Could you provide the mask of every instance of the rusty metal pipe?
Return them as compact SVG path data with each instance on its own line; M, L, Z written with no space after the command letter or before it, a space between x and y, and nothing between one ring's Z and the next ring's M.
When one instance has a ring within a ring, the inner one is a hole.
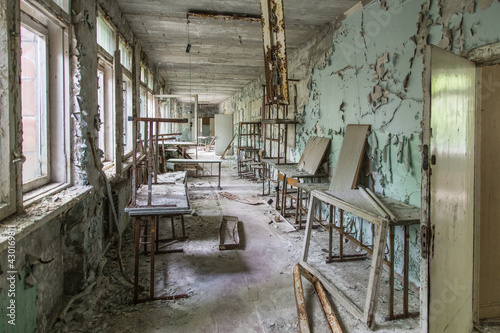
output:
M301 265L297 264L294 269L294 283L296 299L297 300L297 285L300 284L300 288L302 289L301 275L314 285L317 294L320 300L324 314L328 322L330 329L332 333L342 333L342 330L331 305L328 299L325 291L321 283L318 278L313 275ZM300 326L300 313L299 315L299 324L302 333L302 326ZM299 313L299 304L297 301L297 308ZM300 295L303 300L303 290Z
M297 264L294 268L293 272L295 297L299 322L299 328L301 333L309 333L310 331L309 323L307 315L305 302L302 283L300 271L300 265Z
M315 289L322 305L322 309L330 327L331 333L342 333L342 329L341 329L334 312L328 299L326 294L320 281L316 279L316 281L314 284Z

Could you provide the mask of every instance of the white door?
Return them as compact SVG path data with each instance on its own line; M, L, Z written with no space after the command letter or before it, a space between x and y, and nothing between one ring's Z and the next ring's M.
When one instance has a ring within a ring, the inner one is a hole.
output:
M223 154L226 149L231 141L233 137L233 114L215 114L215 134L216 138L215 145L215 154L219 156ZM231 148L226 155L233 155Z
M428 294L422 293L424 298L422 312L428 311L423 317L428 327L423 326L423 331L434 333L463 333L472 331L473 321L473 258L474 174L475 99L476 67L474 63L433 46L427 53L427 72L430 67L430 106L424 114L424 124L427 123L427 129L428 144L429 167L423 173L423 195L428 204L427 208L423 205L426 216L423 222L430 230L428 259L422 262L428 271L427 280L422 284L427 288Z

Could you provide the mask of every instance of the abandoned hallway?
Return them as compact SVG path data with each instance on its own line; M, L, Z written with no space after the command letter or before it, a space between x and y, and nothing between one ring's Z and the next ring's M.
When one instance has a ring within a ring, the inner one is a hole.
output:
M119 270L114 251L109 249L103 269L103 274L84 296L75 299L56 325L54 332L221 332L299 332L295 302L292 271L297 262L303 244L304 230L296 230L292 225L285 221L268 201L275 199L274 193L270 196L260 196L261 182L238 177L236 160L230 159L223 162L222 190L217 190L217 180L188 177L188 191L194 213L185 217L185 223L188 240L170 245L171 249L183 249L183 253L169 253L156 256L157 268L156 277L157 293L170 295L187 293L190 297L171 301L157 301L133 305L133 286L124 280ZM325 263L328 245L327 233L320 228L314 232L311 258L325 269L332 281L359 303L363 303L368 279L369 260L343 263ZM387 291L388 275L384 274L379 306L376 318L378 332L418 332L418 318L386 322L388 296ZM241 249L219 251L219 228L223 215L237 216L240 222ZM329 330L313 286L304 278L304 286L309 317L314 332L325 332ZM332 300L344 332L370 332L367 328ZM131 222L124 235L123 254L128 275L133 275L133 230ZM141 255L141 284L148 286L149 262L147 256ZM251 205L224 198L220 192L227 192L263 204ZM170 237L170 220L162 220L160 227L162 236ZM418 291L410 294L411 311L418 311ZM402 284L398 281L396 289L397 299L396 308L401 309ZM347 253L357 253L361 249L346 242ZM338 236L333 239L334 251L338 250ZM180 226L177 220L176 229L180 233Z
M0 332L329 332L338 332L337 321L343 332L402 332L447 333L498 332L500 325L500 226L497 209L500 198L500 111L500 0L0 0Z

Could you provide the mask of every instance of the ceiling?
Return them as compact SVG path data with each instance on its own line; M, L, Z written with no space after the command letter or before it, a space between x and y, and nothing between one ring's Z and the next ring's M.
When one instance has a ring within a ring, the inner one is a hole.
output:
M246 15L260 17L260 4L258 0L116 0L150 60L159 66L160 73L165 79L172 94L199 94L199 103L212 104L223 102L250 82L264 73L264 64L261 23L238 20L225 20L208 17L190 17L187 24L187 12L203 12ZM286 39L287 52L300 47L324 27L356 4L359 0L343 0L339 1L325 0L284 0ZM191 45L190 53L186 52L188 41Z

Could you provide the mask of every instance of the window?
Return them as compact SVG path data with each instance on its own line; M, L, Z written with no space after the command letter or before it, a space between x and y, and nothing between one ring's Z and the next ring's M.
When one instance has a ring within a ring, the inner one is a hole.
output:
M67 13L69 13L70 1L71 0L53 0L55 3Z
M113 56L115 49L115 34L113 30L107 22L99 16L97 18L97 42L109 55Z
M114 58L114 54L116 47L116 35L112 27L99 15L97 18L97 42L100 47L98 50L98 100L100 123L99 136L99 147L103 152L102 161L106 169L112 167L115 160L115 125L116 121L115 114L114 98L115 94L113 66Z
M48 159L49 155L48 134L48 130L47 126L49 119L47 110L48 106L47 99L47 71L48 67L47 60L47 28L40 26L35 29L23 24L21 28L21 85L23 142L22 149L26 160L23 164L22 172L23 174L23 191L26 192L45 184L50 181L50 165Z
M25 159L22 166L23 200L27 204L67 187L71 183L70 170L70 128L69 105L69 38L67 30L63 23L22 2L21 7L21 67L20 84L21 106L20 115L22 122L22 152Z
M148 77L148 87L151 91L153 88L153 75L150 71Z
M102 160L106 167L113 165L115 149L114 140L115 133L114 128L115 121L114 102L113 71L111 66L100 59L98 70L98 101L100 121L101 121L99 132L99 147L104 153Z
M132 71L132 55L131 51L126 44L122 41L120 41L119 48L121 55L121 63L128 71Z
M140 80L141 82L147 84L147 69L142 65L141 64L141 69Z
M132 81L125 75L123 75L123 107L124 129L124 149L123 153L126 155L131 152L132 152L133 148L133 121L128 121L128 117L132 117L133 108L132 101Z

